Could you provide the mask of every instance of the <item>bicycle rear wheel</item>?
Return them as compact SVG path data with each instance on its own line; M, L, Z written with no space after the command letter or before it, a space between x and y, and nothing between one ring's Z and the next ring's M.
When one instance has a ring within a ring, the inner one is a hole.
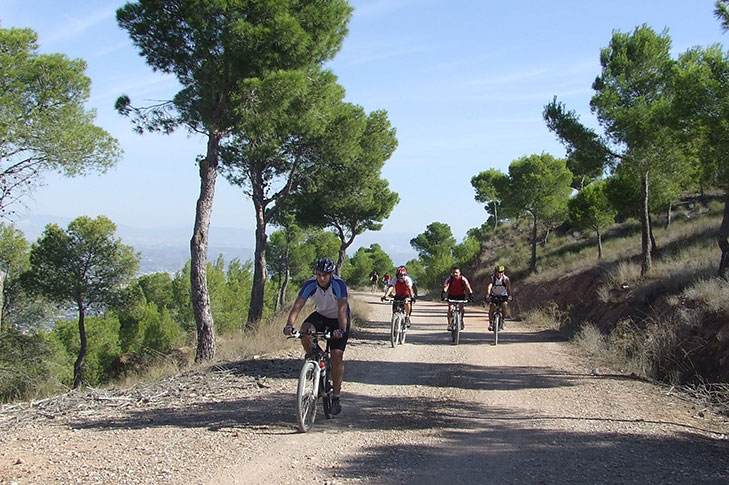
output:
M452 339L454 344L457 345L459 344L461 325L461 316L460 311L457 306L454 310L452 323L453 325L452 332Z
M297 391L297 420L298 426L301 432L307 432L311 427L315 420L317 409L318 390L315 387L315 380L317 369L316 370L317 363L307 360L304 364L301 371Z

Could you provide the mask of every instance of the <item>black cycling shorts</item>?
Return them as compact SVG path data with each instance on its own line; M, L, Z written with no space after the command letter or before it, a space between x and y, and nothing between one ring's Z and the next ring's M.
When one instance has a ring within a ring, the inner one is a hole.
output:
M340 328L338 318L333 319L325 317L317 312L312 312L304 321L312 324L318 332L333 331ZM338 339L331 338L330 343L330 350L341 350L342 352L345 350L348 339L350 327L350 318L348 314L347 319L347 329L345 335Z

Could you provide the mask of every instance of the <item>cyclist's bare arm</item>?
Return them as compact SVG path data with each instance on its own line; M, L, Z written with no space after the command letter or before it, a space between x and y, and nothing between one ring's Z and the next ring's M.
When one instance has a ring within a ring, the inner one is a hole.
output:
M300 296L298 296L294 303L287 320L287 325L290 326L295 327L296 320L301 310L307 301Z
M339 328L345 333L347 329L347 318L348 298L344 297L337 300L338 310L338 316Z

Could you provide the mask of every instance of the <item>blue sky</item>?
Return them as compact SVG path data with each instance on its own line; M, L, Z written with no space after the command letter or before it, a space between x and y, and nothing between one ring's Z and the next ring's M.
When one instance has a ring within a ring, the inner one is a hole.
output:
M398 133L399 147L382 172L402 200L383 227L402 253L412 252L408 241L434 221L447 222L460 242L469 228L479 226L487 217L482 205L475 202L470 177L491 167L506 171L512 161L524 155L545 152L564 157L564 149L545 126L541 110L555 95L590 125L597 126L589 108L592 82L599 73L599 50L608 45L613 30L630 31L644 22L658 31L668 28L676 55L693 46L728 42L713 14L714 0L526 0L519 2L463 0L353 0L355 11L341 52L329 65L347 91L347 100L368 110L385 109ZM57 52L86 60L93 87L89 107L97 111L97 122L118 139L125 152L123 160L106 174L69 179L49 174L45 186L37 190L21 216L74 218L81 215L105 215L118 224L146 228L192 226L200 180L193 160L206 149L204 140L181 133L170 136L133 134L129 122L114 111L113 103L120 94L128 94L135 103L168 99L178 90L175 78L153 73L115 21L114 12L124 1L3 0L0 6L0 27L31 27L38 33L41 52ZM217 184L212 220L212 239L217 228L254 228L252 202L220 176ZM360 236L357 242L369 245L382 237L376 233ZM251 246L253 241L241 241L241 246Z

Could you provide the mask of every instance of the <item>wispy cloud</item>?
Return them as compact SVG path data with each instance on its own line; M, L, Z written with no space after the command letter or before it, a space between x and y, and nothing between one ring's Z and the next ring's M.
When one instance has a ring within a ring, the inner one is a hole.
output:
M100 58L105 57L111 54L126 48L132 45L131 40L125 40L112 45L100 46L98 50L94 51L91 58Z
M542 77L550 72L547 68L540 68L531 70L525 71L485 77L478 79L474 79L464 82L464 86L486 86L510 84L519 83L532 80L536 78Z
M343 63L351 66L382 61L388 59L404 57L430 52L433 50L427 46L408 46L394 47L384 43L382 44L363 46L355 49L346 56L341 59Z
M144 77L111 87L100 93L93 95L90 101L93 103L100 103L109 99L114 99L123 94L127 94L140 104L140 101L149 101L148 96L165 97L170 100L179 88L178 80L171 75L156 73L150 73Z
M60 26L43 39L44 43L50 44L76 37L92 27L107 20L115 15L115 8L108 7L103 9L90 12L86 15L82 17L75 17L68 15L64 15L65 19L58 22Z

